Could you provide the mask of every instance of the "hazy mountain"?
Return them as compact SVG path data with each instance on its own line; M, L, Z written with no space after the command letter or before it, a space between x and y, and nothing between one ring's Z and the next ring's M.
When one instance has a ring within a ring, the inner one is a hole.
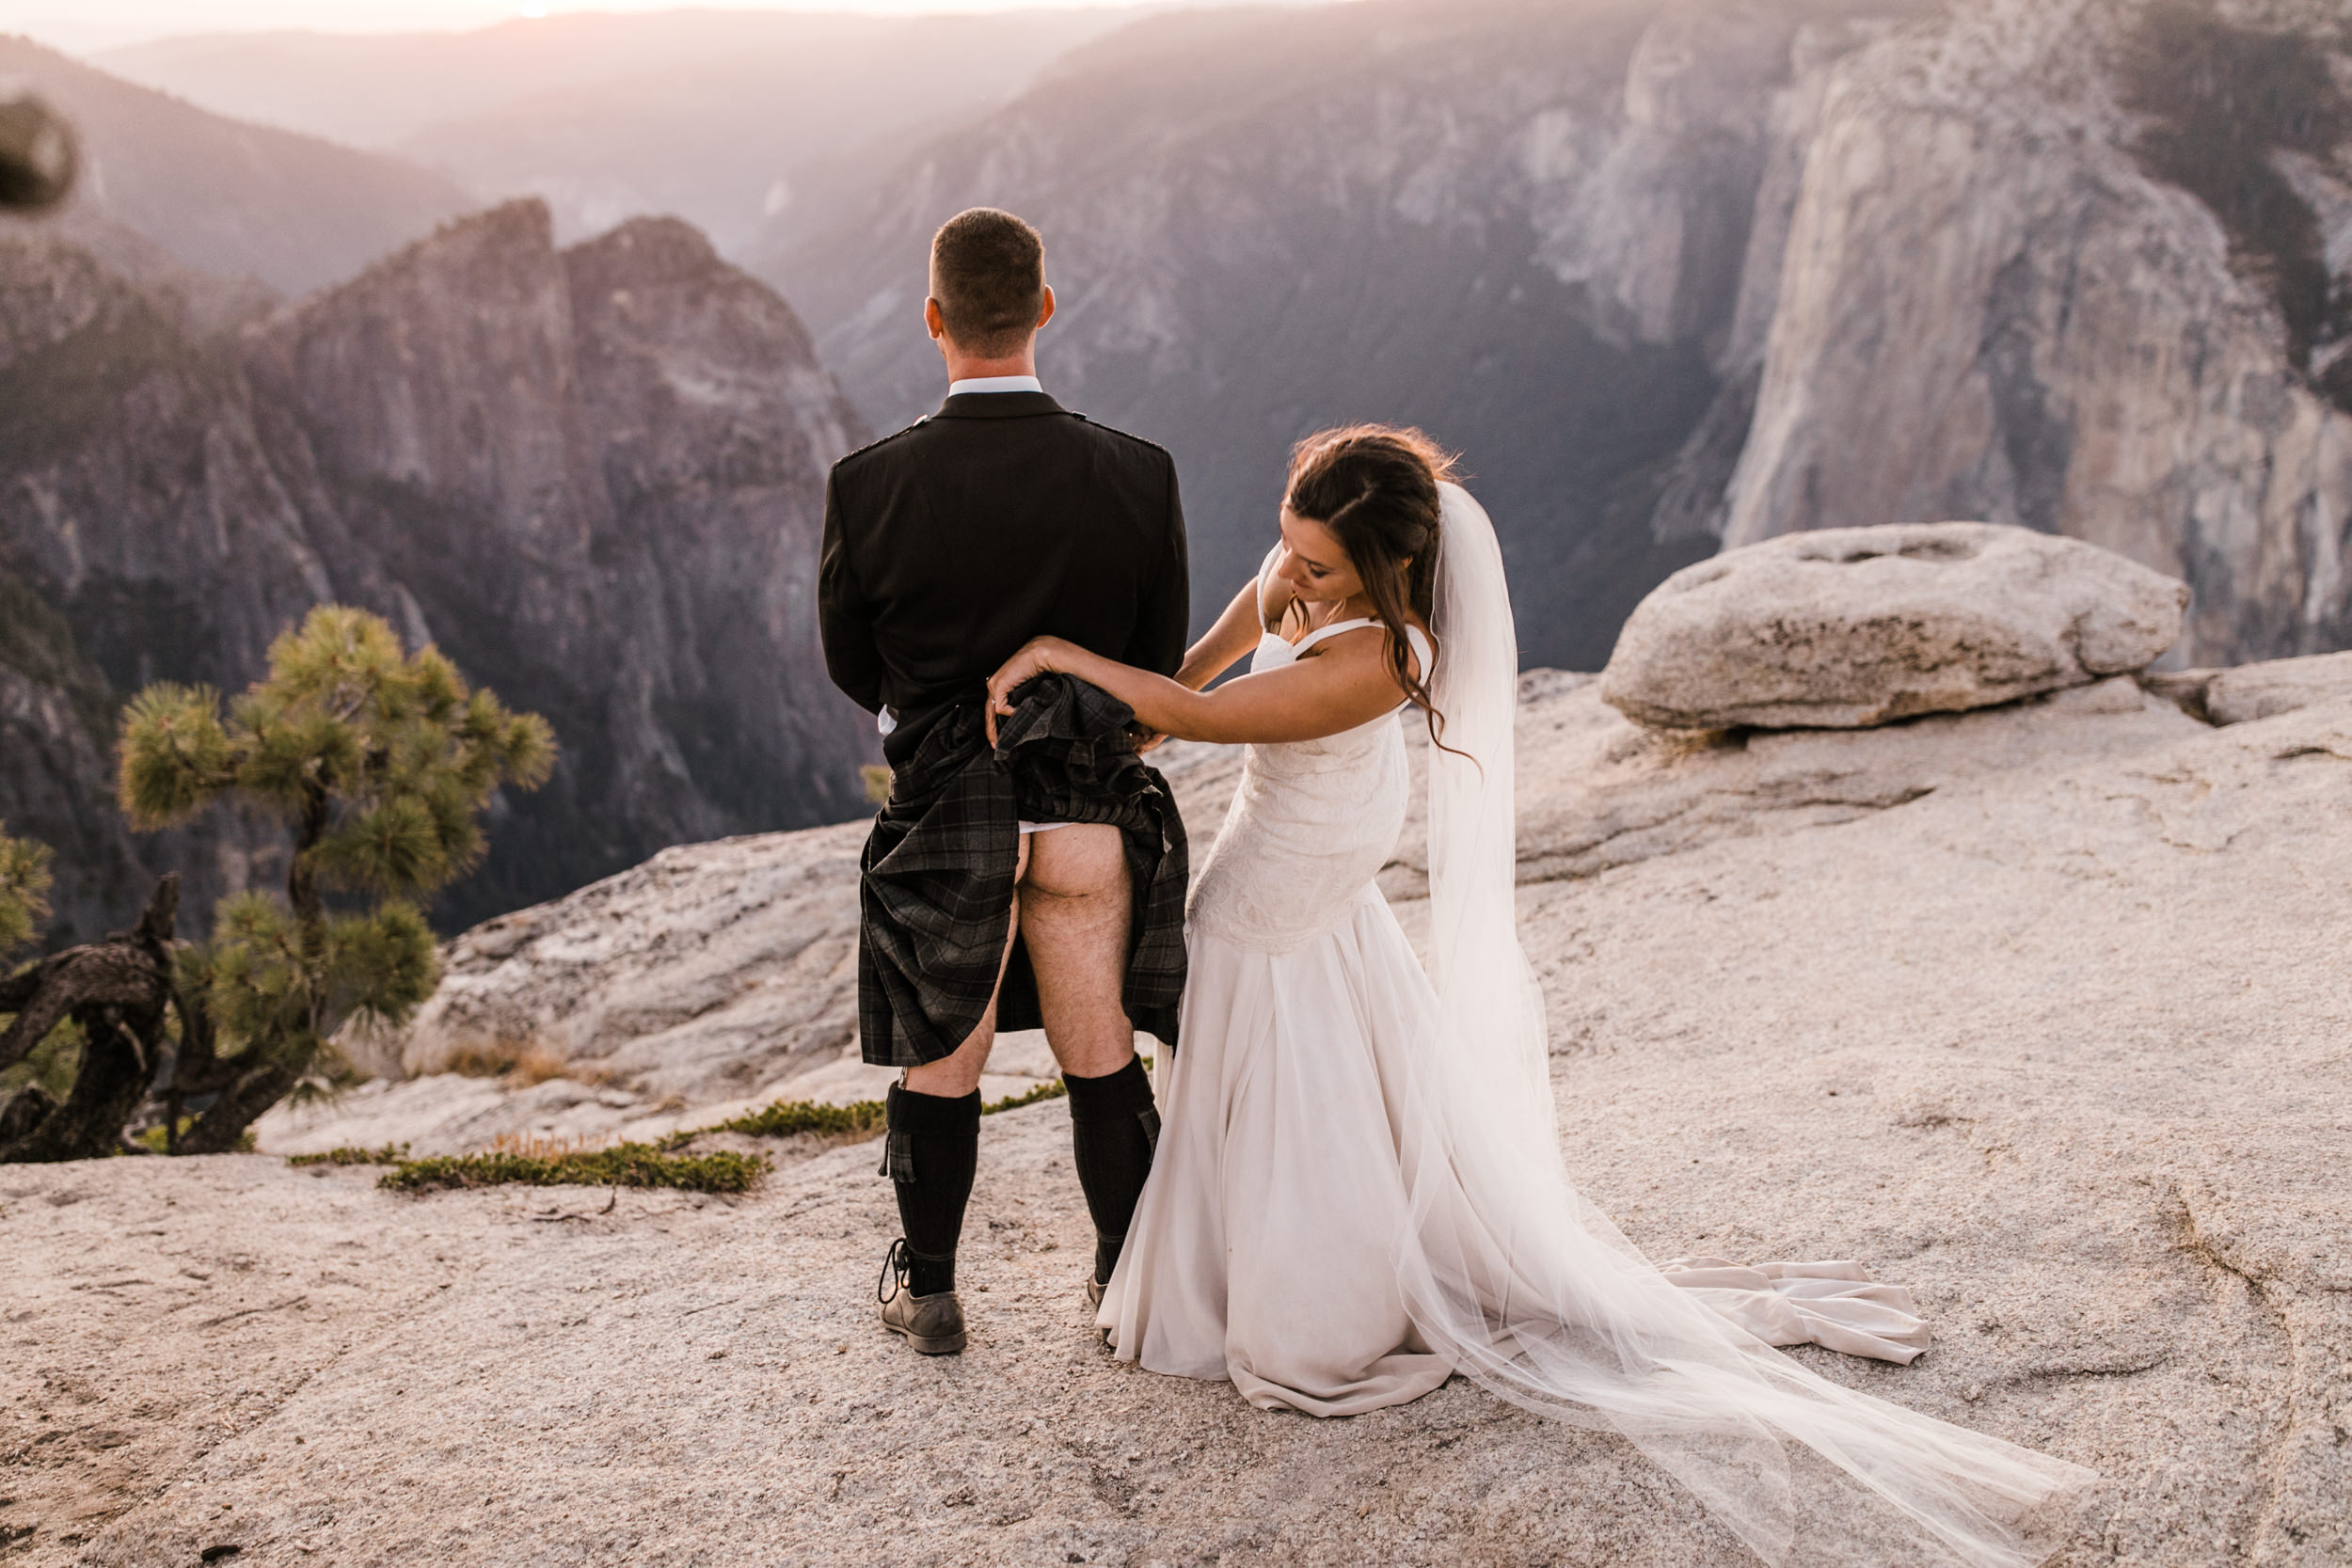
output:
M1066 49L1122 25L1134 13L1105 8L916 18L728 10L567 16L501 24L472 32L372 37L289 33L170 39L101 54L105 68L219 111L400 153L442 171L485 200L531 193L550 202L561 237L589 233L641 213L677 214L704 228L724 250L748 242L770 217L822 201L830 167L850 153L860 173L913 137L962 122L1012 99Z
M880 429L906 422L937 401L939 364L918 324L927 238L941 217L974 201L1007 205L1041 224L1063 309L1041 352L1050 386L1072 405L1170 446L1179 460L1195 543L1197 599L1204 618L1255 565L1270 540L1287 445L1319 426L1349 420L1409 420L1460 450L1505 539L1520 597L1522 647L1530 662L1597 667L1633 600L1668 571L1714 548L1712 537L1655 537L1650 518L1685 447L1725 386L1753 213L1799 33L1827 49L1860 41L1839 5L1804 2L1666 12L1652 3L1380 0L1327 10L1179 14L1139 24L1070 56L1018 103L921 150L825 232L783 239L762 262L817 325L823 356Z
M523 202L468 219L231 339L192 337L164 301L54 238L0 245L0 599L11 606L0 667L0 817L59 849L59 913L83 935L135 907L125 892L167 863L189 872L199 915L219 890L270 872L246 857L277 835L221 816L178 844L132 841L109 808L112 705L146 680L200 680L233 691L261 674L266 641L310 605L329 598L377 609L415 642L437 641L472 678L553 721L564 752L554 782L501 808L486 867L452 892L441 914L461 923L566 891L677 842L840 818L863 799L856 767L872 742L857 711L822 682L814 628L814 568L825 467L865 436L787 306L675 220L646 220L559 251L544 207Z
M157 91L122 81L24 40L0 37L0 72L30 83L71 116L81 136L85 172L60 221L67 231L107 245L108 227L140 235L184 266L225 278L254 277L283 293L301 293L344 277L472 204L455 182L411 164L279 130L227 119Z
M2352 115L2340 6L2291 0L2219 14L2188 0L1963 0L1939 7L1803 0L1372 1L1304 13L1187 13L1140 23L1066 57L1023 99L866 178L867 195L822 231L784 225L755 259L815 325L824 358L880 429L933 406L941 372L918 323L926 237L943 217L976 201L1009 206L1041 224L1063 310L1041 350L1048 384L1070 404L1174 449L1195 530L1197 602L1208 615L1266 547L1287 443L1319 425L1356 418L1417 421L1460 450L1506 541L1529 662L1597 667L1627 609L1665 573L1721 546L1794 528L1970 515L2080 534L2191 580L2200 605L2180 657L2224 662L2352 641L2345 529L2352 486Z

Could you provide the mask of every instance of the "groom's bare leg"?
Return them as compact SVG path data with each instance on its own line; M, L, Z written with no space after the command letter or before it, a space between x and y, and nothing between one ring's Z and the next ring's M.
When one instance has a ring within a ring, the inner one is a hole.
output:
M1033 836L1032 861L1019 895L1047 1039L1062 1068L1071 1101L1074 1164L1097 1232L1094 1281L1099 1286L1110 1277L1149 1171L1158 1125L1149 1079L1133 1051L1134 1031L1122 1000L1132 926L1132 894L1122 834L1108 825L1081 823Z

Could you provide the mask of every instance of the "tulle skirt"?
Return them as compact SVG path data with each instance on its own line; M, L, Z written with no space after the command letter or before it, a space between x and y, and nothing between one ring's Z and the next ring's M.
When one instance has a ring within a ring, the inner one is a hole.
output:
M1418 958L1376 887L1365 887L1337 922L1301 946L1278 954L1245 946L1196 927L1188 938L1189 974L1179 1050L1160 1084L1163 1129L1154 1166L1098 1317L1120 1356L1159 1372L1232 1382L1252 1404L1337 1417L1413 1400L1441 1385L1454 1369L1423 1342L1406 1312L1395 1261L1410 1223L1393 1106L1414 1033L1433 1030L1435 999Z
M1616 1430L1683 1482L1766 1563L1852 1568L1934 1562L2026 1568L2052 1551L2091 1475L2074 1466L1835 1386L1788 1360L1694 1291L1678 1289L1575 1191L1559 1167L1547 1084L1485 1085L1447 1026L1427 974L1376 887L1365 886L1329 927L1297 946L1273 953L1193 924L1180 1049L1160 1084L1164 1128L1152 1174L1097 1318L1120 1357L1161 1373L1231 1381L1253 1405L1340 1417L1414 1400L1458 1371L1514 1402L1559 1420Z

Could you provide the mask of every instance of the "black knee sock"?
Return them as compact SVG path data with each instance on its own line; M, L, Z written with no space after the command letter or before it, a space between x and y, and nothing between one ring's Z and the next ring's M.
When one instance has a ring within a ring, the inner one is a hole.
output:
M892 1085L886 1096L887 1136L882 1172L892 1177L911 1259L908 1290L917 1297L954 1290L955 1253L976 1171L981 1099L977 1092L960 1098L930 1096Z
M1120 1071L1098 1077L1064 1076L1072 1109L1074 1165L1097 1231L1095 1279L1106 1282L1115 1265L1151 1166L1160 1125L1150 1080L1139 1058L1132 1058Z

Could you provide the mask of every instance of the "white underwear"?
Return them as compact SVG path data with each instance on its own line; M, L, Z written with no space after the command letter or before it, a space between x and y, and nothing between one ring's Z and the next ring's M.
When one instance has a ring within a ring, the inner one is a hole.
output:
M1018 823L1020 833L1025 834L1052 831L1073 825L1068 822L1034 822L1024 820Z

